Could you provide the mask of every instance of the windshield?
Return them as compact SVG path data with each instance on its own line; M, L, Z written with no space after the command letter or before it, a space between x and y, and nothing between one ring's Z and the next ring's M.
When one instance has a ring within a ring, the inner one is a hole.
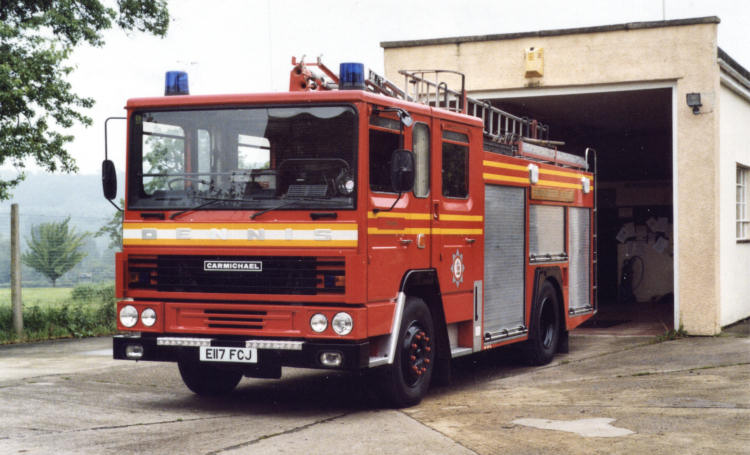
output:
M350 106L320 106L316 107L286 107L137 112L132 116L129 194L128 207L132 209L161 210L198 209L214 210L229 209L265 210L283 204L290 209L354 209L356 193L356 111Z

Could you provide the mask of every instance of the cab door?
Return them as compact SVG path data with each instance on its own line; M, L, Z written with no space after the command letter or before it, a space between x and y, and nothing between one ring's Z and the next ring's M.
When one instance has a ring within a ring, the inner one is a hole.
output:
M432 267L437 271L447 323L470 320L475 318L479 312L481 290L483 246L483 185L481 173L481 132L475 128L440 120L433 134L433 158L431 210Z
M392 112L379 112L375 109L370 117L368 130L369 190L367 221L368 255L368 277L367 284L369 301L379 301L392 299L397 291L402 278L408 270L430 268L430 192L429 179L430 129L429 118L412 113L413 125L409 127L402 126ZM412 191L403 194L399 197L391 188L390 171L391 154L398 148L412 150L415 155L415 185Z

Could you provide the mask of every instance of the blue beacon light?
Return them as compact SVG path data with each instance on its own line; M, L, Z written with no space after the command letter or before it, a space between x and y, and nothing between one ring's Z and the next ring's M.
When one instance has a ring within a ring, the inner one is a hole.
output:
M167 71L165 78L165 96L178 95L189 95L188 74L183 71Z
M339 89L344 90L365 90L364 73L364 65L361 63L348 62L340 64L339 79Z

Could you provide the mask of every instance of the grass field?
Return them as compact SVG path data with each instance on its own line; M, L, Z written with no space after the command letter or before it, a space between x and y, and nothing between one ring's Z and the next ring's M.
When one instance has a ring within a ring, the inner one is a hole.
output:
M28 306L32 305L37 306L60 305L71 298L72 287L41 287L37 288L22 288L22 301L24 306ZM5 304L10 305L11 301L11 295L10 288L2 288L0 291L0 305Z
M24 334L21 338L13 332L10 290L6 288L0 290L0 344L68 337L78 337L110 334L115 332L115 312L114 283L101 283L99 284L79 285L75 287L43 288L26 288L22 289Z

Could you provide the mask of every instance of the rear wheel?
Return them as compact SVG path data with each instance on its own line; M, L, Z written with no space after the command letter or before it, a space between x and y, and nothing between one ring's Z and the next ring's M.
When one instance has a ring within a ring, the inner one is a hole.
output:
M179 370L184 383L190 390L199 395L204 396L215 396L228 394L236 387L242 377L242 371L226 370L216 365L205 364L198 361L180 359L178 363Z
M398 337L394 361L385 371L385 393L391 404L396 407L406 407L418 404L428 391L435 364L435 344L433 323L429 307L420 298L407 298Z
M547 281L543 285L533 308L530 330L530 337L526 344L526 349L529 362L533 365L544 365L550 363L557 349L558 342L560 337L560 316L558 304L557 294L553 285Z

